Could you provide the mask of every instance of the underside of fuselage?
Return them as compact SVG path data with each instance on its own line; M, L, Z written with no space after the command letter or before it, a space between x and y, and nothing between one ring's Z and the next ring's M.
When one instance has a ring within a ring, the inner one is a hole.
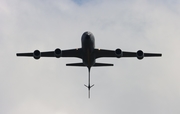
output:
M95 49L95 41L94 37L92 33L87 31L88 32L84 32L81 38L82 46L83 56L82 54L83 59L82 57L83 63L83 64L89 68L95 64L94 47Z

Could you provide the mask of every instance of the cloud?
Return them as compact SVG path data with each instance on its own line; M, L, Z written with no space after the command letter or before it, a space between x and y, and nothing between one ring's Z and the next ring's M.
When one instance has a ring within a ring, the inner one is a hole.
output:
M0 88L0 113L4 114L35 113L81 114L100 113L106 114L113 113L122 113L126 114L133 113L141 113L154 114L162 113L167 114L180 112L179 105L179 61L180 53L178 52L180 39L179 13L179 2L175 0L171 2L169 1L146 1L142 0L122 1L109 1L105 0L91 1L74 1L68 0L64 1L60 0L48 1L37 1L33 0L19 1L5 0L7 1L0 1L0 39L1 55ZM67 59L63 58L58 59L54 58L43 58L37 61L32 58L18 58L14 55L18 52L32 52L36 49L43 51L53 50L58 47L62 49L76 48L81 47L80 39L83 32L89 30L94 34L96 46L98 48L114 49L119 48L126 51L136 51L140 49L146 52L160 52L163 54L162 58L146 58L140 61L135 58L125 58L99 59L96 61L113 63L115 67L92 68L91 73L91 83L96 85L91 90L91 99L87 99L87 89L82 85L87 83L87 68L66 67L65 63L78 62L82 60L71 58Z

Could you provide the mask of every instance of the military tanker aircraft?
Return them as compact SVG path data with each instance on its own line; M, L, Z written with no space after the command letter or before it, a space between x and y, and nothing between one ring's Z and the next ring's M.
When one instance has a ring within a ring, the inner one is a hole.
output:
M58 48L53 51L40 52L39 50L35 50L34 52L28 53L18 53L15 55L20 56L33 57L36 59L40 59L40 57L54 57L58 58L63 57L74 57L82 59L82 62L78 63L70 63L65 65L68 66L76 66L87 67L89 75L88 76L88 85L86 85L84 86L88 88L88 96L90 99L90 90L94 85L95 84L91 85L90 82L90 71L91 67L111 66L113 66L113 64L107 63L98 63L97 64L96 59L103 57L114 57L118 58L125 57L138 57L136 58L140 60L143 59L145 57L159 57L163 55L159 53L145 53L141 50L139 50L136 52L132 52L122 51L122 50L118 48L115 50L111 50L101 49L95 48L95 40L94 36L91 32L87 31L88 32L84 32L81 38L81 42L82 44L81 48L71 49L66 50L62 50Z

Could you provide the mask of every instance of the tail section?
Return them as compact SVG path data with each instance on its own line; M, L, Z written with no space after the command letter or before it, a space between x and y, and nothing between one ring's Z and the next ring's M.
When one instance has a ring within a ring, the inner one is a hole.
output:
M86 86L90 91L90 88L94 86L94 84L90 86L89 84L88 86L84 84L85 88Z
M93 85L95 84L91 85L90 82L90 71L91 67L88 67L88 73L89 71L88 80L88 85L83 84L85 85L84 86L88 88L88 96L90 99L90 91L91 87L95 86Z
M84 84L84 86L88 88L88 98L90 98L90 90L92 86L93 88L94 84L90 86L89 84L88 86Z
M96 63L92 66L94 67L107 66L113 66L113 64L105 63ZM82 67L87 66L82 63L68 63L70 64L66 64L66 66L80 66Z
M90 73L91 65L89 68L87 65L89 74L88 77L88 85L83 84L85 85L84 86L88 88L88 96L90 99L90 90L94 85L95 84L91 85L90 82ZM105 63L96 63L92 66L94 67L107 66L113 66L113 64ZM66 64L66 66L78 66L82 67L87 66L82 63L68 63L70 64Z
M68 63L70 64L66 64L66 66L78 66L82 67L86 66L82 63Z
M105 63L96 63L92 66L94 67L107 66L113 66L113 64Z

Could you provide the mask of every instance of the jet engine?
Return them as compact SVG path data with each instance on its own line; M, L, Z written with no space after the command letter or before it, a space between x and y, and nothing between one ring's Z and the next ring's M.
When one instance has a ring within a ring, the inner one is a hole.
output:
M33 53L34 60L35 59L39 59L41 56L41 52L39 50L35 50Z
M56 50L55 48L54 55L56 58L60 58L62 53L62 52L58 47Z
M116 53L117 58L119 58L123 56L123 54L122 50L118 48L118 49L115 50L115 55Z
M136 54L137 58L140 60L144 58L144 52L142 50L138 50Z

